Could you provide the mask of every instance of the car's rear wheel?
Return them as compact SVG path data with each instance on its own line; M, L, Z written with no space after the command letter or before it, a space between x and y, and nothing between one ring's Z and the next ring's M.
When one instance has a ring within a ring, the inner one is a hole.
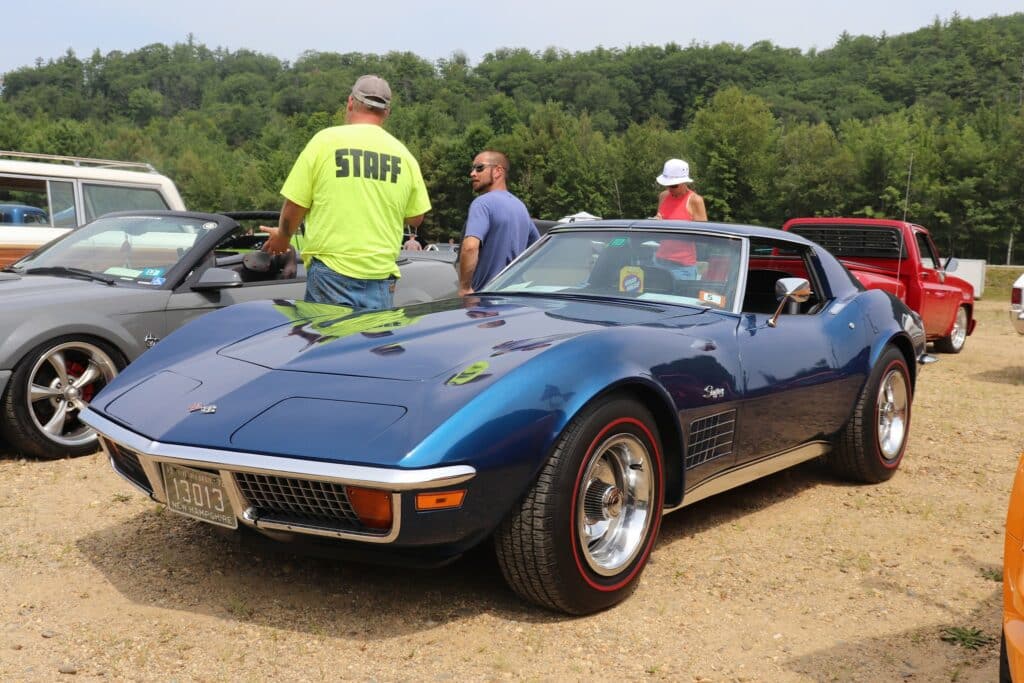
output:
M936 348L940 351L946 353L956 354L961 352L965 345L969 320L968 312L966 306L959 306L950 335L937 341Z
M637 401L622 397L602 400L584 410L568 426L527 494L500 527L495 539L497 557L507 582L520 596L548 608L574 614L586 614L610 607L629 596L634 590L654 544L660 524L664 498L663 463L657 429L649 412Z
M882 353L861 393L850 421L838 436L835 449L829 460L836 474L852 480L868 483L876 483L889 479L895 472L903 458L909 436L911 413L912 387L905 357L895 348L890 346Z
M79 419L79 415L97 393L112 380L126 364L120 354L103 342L79 337L62 337L41 344L32 351L16 366L0 403L3 413L3 429L9 444L21 453L47 459L81 455L96 451L96 433Z

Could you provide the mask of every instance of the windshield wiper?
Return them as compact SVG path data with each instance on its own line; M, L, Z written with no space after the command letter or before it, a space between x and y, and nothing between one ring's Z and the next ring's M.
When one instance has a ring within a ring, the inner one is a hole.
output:
M60 266L53 266L51 267L45 267L29 268L22 273L28 275L28 274L51 275L77 277L102 282L113 287L116 281L114 277L107 275L93 272L86 269Z

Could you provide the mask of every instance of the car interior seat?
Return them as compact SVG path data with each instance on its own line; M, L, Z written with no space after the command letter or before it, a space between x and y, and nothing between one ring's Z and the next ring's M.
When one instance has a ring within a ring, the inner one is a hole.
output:
M661 267L644 265L643 269L644 275L644 291L655 293L663 293L670 294L674 293L675 285L674 278L671 272Z

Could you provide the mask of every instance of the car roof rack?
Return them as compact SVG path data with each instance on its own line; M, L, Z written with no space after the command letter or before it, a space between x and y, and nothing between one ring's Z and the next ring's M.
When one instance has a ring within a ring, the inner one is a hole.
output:
M41 161L55 163L64 163L76 166L96 167L144 171L154 173L159 173L151 164L144 162L135 162L90 158L86 157L70 156L0 150L0 158L9 158L28 161Z

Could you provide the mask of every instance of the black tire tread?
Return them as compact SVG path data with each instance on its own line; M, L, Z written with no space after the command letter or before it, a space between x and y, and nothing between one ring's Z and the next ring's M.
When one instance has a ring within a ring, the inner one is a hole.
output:
M559 592L552 568L555 562L554 532L551 511L555 474L564 455L566 444L573 442L585 423L585 415L576 417L564 433L552 455L542 469L533 486L517 507L503 522L496 536L495 549L504 577L516 593L528 600L557 611L572 611L564 596Z

